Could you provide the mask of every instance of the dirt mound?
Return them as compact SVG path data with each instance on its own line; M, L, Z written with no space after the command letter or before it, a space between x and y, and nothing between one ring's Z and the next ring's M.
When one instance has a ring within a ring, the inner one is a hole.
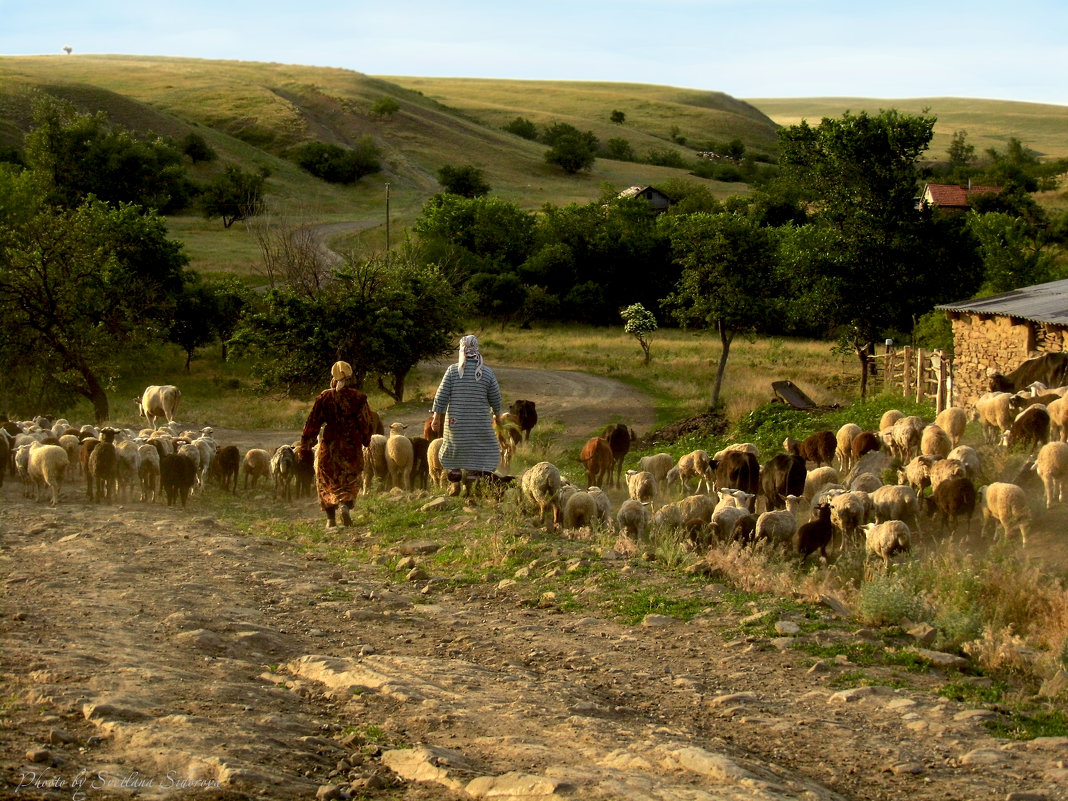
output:
M705 412L673 423L650 432L640 440L642 445L671 444L688 435L695 435L701 437L708 437L721 436L729 430L729 421L723 413Z

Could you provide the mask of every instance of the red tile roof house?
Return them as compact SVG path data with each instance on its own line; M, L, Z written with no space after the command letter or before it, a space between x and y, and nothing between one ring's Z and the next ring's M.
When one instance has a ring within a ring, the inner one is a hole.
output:
M918 203L919 206L928 206L951 210L969 210L971 199L979 195L1000 193L1002 187L977 185L965 187L947 184L926 184Z

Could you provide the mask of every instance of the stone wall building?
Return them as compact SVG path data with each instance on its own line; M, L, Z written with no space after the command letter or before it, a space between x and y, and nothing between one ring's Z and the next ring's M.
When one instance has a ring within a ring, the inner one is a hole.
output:
M1027 359L1048 352L1068 351L1068 279L1022 288L998 295L936 306L944 310L952 324L954 339L954 403L967 406L986 391L989 372L1009 373Z

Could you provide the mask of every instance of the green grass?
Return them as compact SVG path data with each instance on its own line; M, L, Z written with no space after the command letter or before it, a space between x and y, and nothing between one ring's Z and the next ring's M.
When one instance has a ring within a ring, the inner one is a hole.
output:
M1068 714L1062 708L1043 708L1041 709L1015 709L1003 717L984 723L987 729L996 737L1018 740L1030 740L1039 737L1068 737Z

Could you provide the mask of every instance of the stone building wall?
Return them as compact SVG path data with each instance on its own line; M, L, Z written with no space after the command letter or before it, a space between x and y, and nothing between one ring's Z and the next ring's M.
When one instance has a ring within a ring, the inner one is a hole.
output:
M968 406L987 390L988 370L992 369L1006 374L1035 353L1035 324L1012 318L949 312L954 338L954 404Z

